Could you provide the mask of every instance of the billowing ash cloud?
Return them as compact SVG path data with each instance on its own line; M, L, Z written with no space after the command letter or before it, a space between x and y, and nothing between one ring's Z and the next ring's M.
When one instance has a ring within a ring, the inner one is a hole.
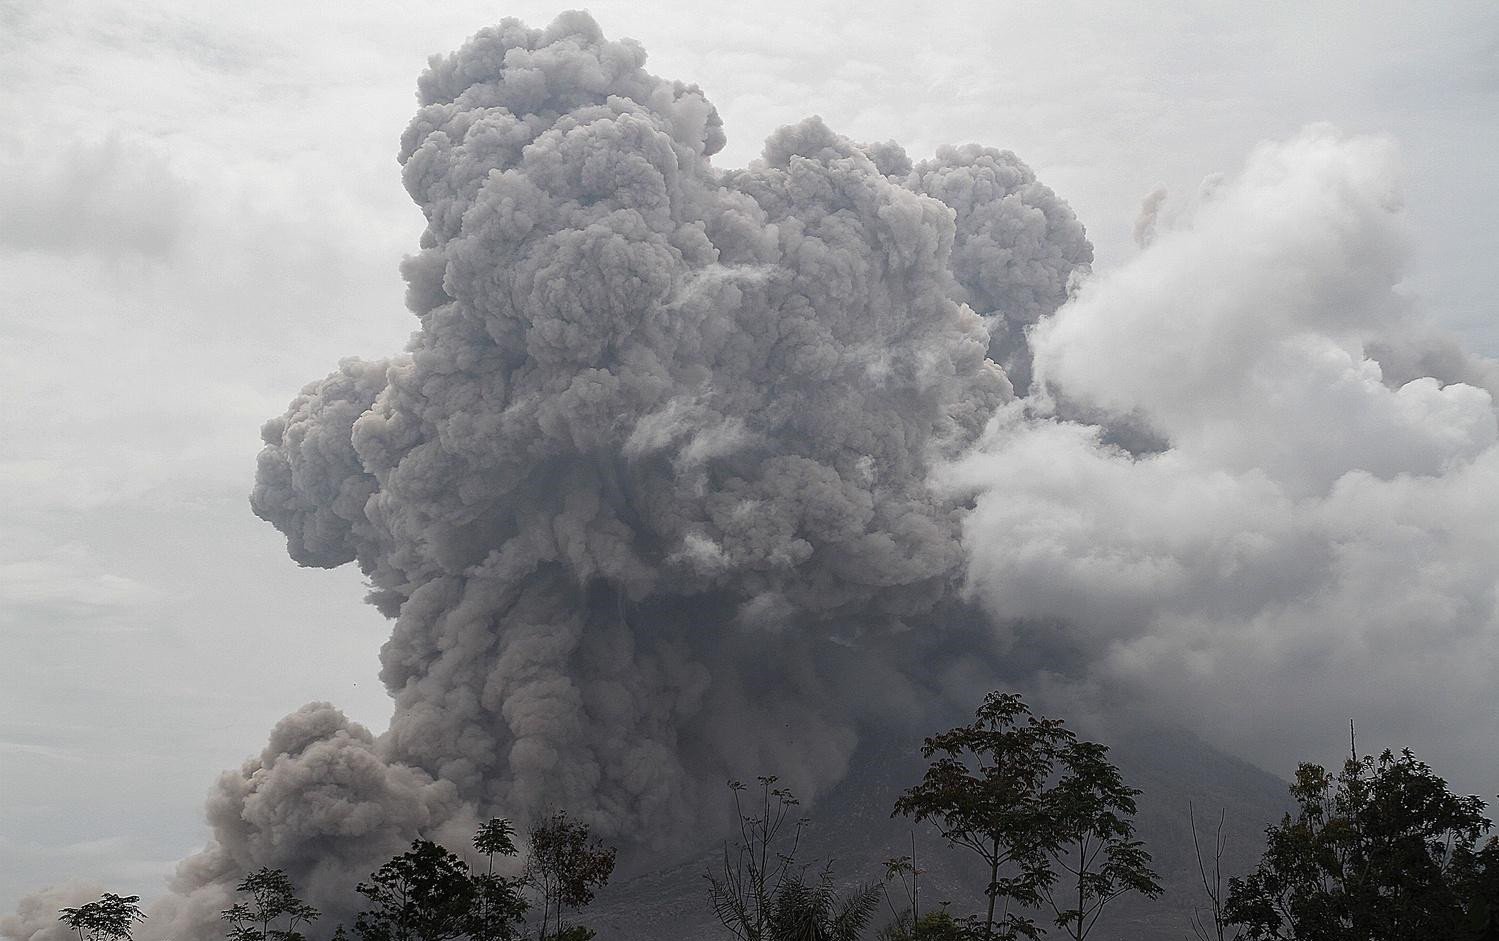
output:
M23 897L14 912L0 917L0 934L15 941L65 941L76 937L58 918L61 908L81 905L98 899L107 888L91 881L70 883L40 890Z
M662 853L689 845L721 816L724 778L777 771L808 797L842 777L862 725L932 697L947 640L932 610L955 600L963 572L962 506L930 488L930 469L970 448L1013 387L989 356L991 324L1008 329L1007 356L1024 352L1020 327L1055 309L1092 252L1073 214L1011 154L967 146L914 165L895 144L858 147L814 118L776 132L748 170L716 171L708 158L725 143L717 113L696 87L650 76L638 44L606 40L588 15L573 12L540 31L510 19L433 62L419 82L420 109L400 142L404 184L429 221L418 253L404 263L409 305L422 324L404 354L383 362L346 361L266 425L252 508L286 534L290 555L305 566L360 565L372 584L371 601L396 622L382 653L382 678L396 702L389 732L376 739L325 704L306 707L280 724L263 754L222 779L208 807L216 843L183 866L173 899L151 930L188 937L205 932L238 872L256 865L282 866L326 909L348 904L347 887L415 833L462 835L490 813L526 820L559 805L624 844Z
M1015 387L1023 393L1029 388L1031 368L1026 330L1063 304L1068 288L1089 272L1094 250L1072 210L1011 152L970 145L941 147L935 159L920 162L906 182L913 190L936 198L955 210L956 234L950 265L964 292L961 298L983 316L991 333L990 358L1003 366Z
M1010 153L966 145L914 164L896 144L855 145L813 118L773 134L748 170L720 171L709 160L725 141L717 113L696 87L650 76L638 44L606 40L590 17L574 12L537 31L510 19L431 63L399 152L406 186L429 222L404 271L420 328L406 351L384 362L345 361L267 424L252 503L304 566L360 565L394 631L382 651L382 678L395 702L389 731L376 737L321 703L280 722L262 754L222 777L208 804L214 843L184 864L142 935L187 941L214 935L231 886L249 868L281 866L333 920L347 913L349 887L418 832L460 847L478 820L564 807L648 861L698 840L718 822L723 778L775 771L808 798L841 777L862 729L899 717L920 726L933 703L1035 672L1042 686L1162 713L1270 761L1312 743L1294 730L1354 712L1397 738L1433 720L1499 739L1490 688L1499 670L1499 462L1494 407L1499 371L1416 318L1398 289L1405 248L1388 145L1318 130L1257 152L1238 179L1215 179L1194 210L1159 230L1152 196L1137 258L1091 278L1092 250L1071 210Z

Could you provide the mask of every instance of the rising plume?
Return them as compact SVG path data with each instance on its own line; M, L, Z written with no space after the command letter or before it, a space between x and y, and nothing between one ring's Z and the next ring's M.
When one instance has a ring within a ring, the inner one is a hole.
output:
M322 702L279 722L263 752L221 778L208 803L212 845L185 862L142 936L208 938L236 880L256 866L283 867L332 916L351 905L348 888L418 833L458 847L491 814L526 820L559 805L647 861L665 859L718 827L723 779L773 771L810 799L840 779L862 733L888 722L921 723L1002 676L1200 724L1246 750L1263 745L1254 715L1283 724L1351 704L1362 682L1400 683L1384 666L1403 656L1446 678L1443 718L1470 722L1498 665L1496 369L1418 318L1398 288L1406 244L1388 144L1319 130L1257 152L1240 178L1217 181L1191 212L1158 231L1159 190L1142 215L1139 256L1106 275L1092 276L1092 248L1071 209L1010 152L966 144L914 163L896 143L855 144L814 117L774 133L748 169L720 170L710 160L726 141L718 114L698 87L650 75L638 43L608 40L587 14L567 13L542 30L509 19L430 63L399 152L404 184L428 222L403 271L419 326L406 350L383 361L346 360L267 423L251 502L303 566L359 565L392 628L380 675L395 704L388 731L376 736ZM1343 670L1308 694L1307 669ZM20 920L10 936L41 941Z
M1013 386L990 356L992 333L1011 360L1025 355L1022 328L1055 309L1092 252L1074 215L1014 154L969 146L915 164L894 144L860 147L814 118L776 132L747 170L716 170L709 159L725 142L717 112L697 87L649 75L637 43L607 40L587 14L568 13L543 30L507 20L432 63L419 82L419 109L400 142L403 183L428 220L417 251L402 266L419 328L405 352L381 362L346 360L267 424L251 506L286 535L290 556L305 566L359 565L371 582L370 601L395 621L380 674L395 703L389 730L377 738L321 703L283 719L263 753L222 778L208 805L215 845L186 863L158 927L191 936L215 914L237 874L260 864L283 867L329 910L349 903L336 895L418 831L462 845L464 832L491 813L526 820L561 805L614 840L659 856L689 846L720 820L722 780L775 769L808 798L840 779L863 726L931 699L953 632L930 613L956 600L963 573L962 506L929 486L931 468L970 449Z

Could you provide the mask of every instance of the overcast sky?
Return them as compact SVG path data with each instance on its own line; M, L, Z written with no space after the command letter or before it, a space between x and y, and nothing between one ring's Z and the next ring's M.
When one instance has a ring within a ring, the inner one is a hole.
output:
M117 890L153 894L172 865L206 837L199 807L215 775L259 750L273 721L308 700L329 699L377 730L389 715L375 660L389 625L363 603L358 572L299 570L286 556L282 537L248 512L260 424L342 356L390 354L413 328L396 265L415 246L423 218L402 189L394 154L424 61L506 14L544 25L560 8L529 2L510 4L103 2L0 0L0 911L27 890L70 877L94 877ZM1398 4L1223 4L1206 13L1175 4L954 2L916 15L908 3L727 3L592 4L606 34L640 39L655 73L698 83L720 111L729 140L717 164L744 165L772 130L814 112L855 140L896 139L918 158L942 143L975 141L1016 150L1086 223L1102 271L1129 259L1140 199L1164 183L1168 213L1210 173L1235 171L1258 141L1285 139L1312 121L1389 136L1398 144L1415 253L1406 287L1421 307L1482 353L1499 356L1499 177L1499 8L1490 3ZM1494 793L1493 763L1442 763L1480 747L1459 728L1433 728L1413 745L1464 792ZM1251 755L1280 775L1306 754Z

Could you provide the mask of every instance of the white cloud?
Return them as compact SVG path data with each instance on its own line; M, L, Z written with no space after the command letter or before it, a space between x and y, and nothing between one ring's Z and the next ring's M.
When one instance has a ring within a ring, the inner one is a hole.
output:
M1492 396L1485 389L1423 377L1391 389L1363 346L1398 331L1409 305L1395 293L1403 261L1392 164L1382 143L1314 130L1285 144L1263 146L1187 226L1162 236L1133 261L1096 280L1033 334L1039 372L1065 400L1136 416L1165 434L1169 450L1139 457L1099 444L1098 429L1025 414L1018 404L996 418L988 443L954 471L953 483L981 494L966 527L971 589L998 616L1060 621L1089 665L1075 680L1096 684L1278 768L1292 755L1315 757L1349 714L1361 718L1384 741L1436 753L1465 785L1499 776L1495 756L1471 744L1499 739L1499 718L1488 707L1499 662L1499 450Z

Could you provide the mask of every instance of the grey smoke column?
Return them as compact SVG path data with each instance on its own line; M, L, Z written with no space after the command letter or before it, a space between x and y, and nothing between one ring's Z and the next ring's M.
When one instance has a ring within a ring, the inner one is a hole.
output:
M224 777L209 804L216 844L183 865L175 898L152 927L189 937L211 922L238 873L257 865L283 866L325 907L416 831L461 845L473 823L492 813L524 818L560 805L618 840L660 850L682 845L718 813L724 777L778 771L808 797L841 777L864 721L910 710L940 665L941 630L923 616L954 598L962 573L962 506L929 488L928 469L968 448L1011 391L980 313L1025 323L1054 307L1090 250L1072 214L1010 154L964 147L914 167L894 144L861 149L813 118L774 134L749 170L718 172L708 159L725 141L716 112L696 87L648 75L638 44L607 41L587 14L569 13L542 31L508 20L433 63L419 81L420 109L400 142L404 182L429 221L418 252L403 267L420 327L404 355L382 362L346 361L266 425L252 507L286 534L290 555L303 565L359 564L374 585L370 600L395 620L381 674L396 703L389 732L377 739L324 703L308 706L280 723L262 755Z
M963 289L963 299L982 315L991 334L989 357L1003 366L1018 391L1025 394L1031 382L1031 355L1026 329L1057 310L1066 300L1068 289L1089 272L1094 252L1081 224L1068 205L1011 152L972 145L939 147L936 158L918 163L906 182L916 191L937 198L955 210L956 237L950 266Z

